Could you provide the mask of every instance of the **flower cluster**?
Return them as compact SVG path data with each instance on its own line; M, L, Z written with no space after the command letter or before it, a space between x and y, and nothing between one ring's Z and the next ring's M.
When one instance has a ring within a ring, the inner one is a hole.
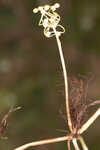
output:
M64 34L65 30L63 26L59 24L60 20L60 16L55 12L58 7L59 9L60 5L61 4L57 3L51 6L49 5L40 6L37 8L33 9L33 12L36 13L40 12L41 13L41 17L39 22L39 26L41 26L41 24L44 28L44 35L49 38L50 37L55 36L55 30L56 32L56 33L59 37L63 32Z

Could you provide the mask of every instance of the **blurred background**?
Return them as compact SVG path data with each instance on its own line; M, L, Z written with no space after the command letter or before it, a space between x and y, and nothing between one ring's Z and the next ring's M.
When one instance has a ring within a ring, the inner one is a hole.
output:
M59 113L62 106L65 110L64 87L63 78L61 65L56 42L55 37L47 39L43 34L43 28L37 26L41 15L32 13L33 8L46 4L53 4L59 2L61 6L57 11L61 16L61 24L66 28L66 32L61 38L66 64L67 69L70 74L77 76L81 75L90 78L93 76L93 79L89 85L88 93L90 94L93 99L100 99L100 42L99 38L100 28L100 1L96 0L86 0L82 1L78 0L0 0L0 119L2 119L3 115L10 109L21 105L22 109L13 113L9 119L8 124L8 128L3 136L9 138L6 140L0 139L0 150L10 150L25 143L37 140L48 138L52 138L62 136L67 134L68 130L67 125ZM98 118L94 124L83 135L87 144L91 150L100 150L100 118ZM63 142L55 144L49 144L49 145L30 148L27 150L67 150L67 146L66 142ZM92 108L92 113L96 111L99 106ZM57 130L58 129L63 129L67 132L64 133Z

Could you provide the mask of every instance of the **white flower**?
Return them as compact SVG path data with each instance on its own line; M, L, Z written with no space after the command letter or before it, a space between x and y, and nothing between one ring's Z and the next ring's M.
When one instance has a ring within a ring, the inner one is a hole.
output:
M55 36L56 33L59 37L63 32L64 34L65 30L63 26L59 24L60 20L60 16L55 12L58 7L59 9L60 5L61 4L57 3L51 6L49 5L40 6L37 8L33 9L33 12L36 13L40 12L41 13L41 17L39 22L39 26L41 26L41 24L44 28L44 35L49 38L50 37ZM56 28L59 27L59 29Z

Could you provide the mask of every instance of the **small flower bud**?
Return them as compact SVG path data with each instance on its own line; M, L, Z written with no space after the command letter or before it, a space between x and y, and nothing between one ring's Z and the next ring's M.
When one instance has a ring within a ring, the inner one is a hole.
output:
M54 6L56 7L54 8L59 8L60 6L59 2L58 4L57 2Z
M38 9L36 7L34 10L33 8L33 13L37 13L38 11Z
M49 5L45 5L44 8L45 11L49 10L50 6Z

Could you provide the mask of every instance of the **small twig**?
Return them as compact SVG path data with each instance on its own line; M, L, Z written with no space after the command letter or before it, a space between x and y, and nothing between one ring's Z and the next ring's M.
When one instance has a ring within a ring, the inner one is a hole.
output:
M78 130L78 133L81 134L86 130L87 130L87 129L97 118L100 114L100 107L92 116L82 127Z
M17 107L12 109L11 108L8 112L8 113L5 114L0 123L0 139L2 137L7 127L8 123L8 119L12 113L12 112L16 112L14 111L21 109L21 107Z
M70 144L71 140L69 139L67 142L68 150L71 150L71 145Z
M37 146L46 144L59 142L62 141L68 140L69 136L65 136L61 137L50 139L43 140L39 141L33 142L26 144L14 149L15 150L24 150L28 148L33 146Z
M75 150L80 150L79 146L78 145L76 137L75 139L74 137L72 141L75 148Z
M97 100L93 102L88 105L89 107L92 106L99 104L100 104L100 100Z
M84 139L80 136L79 135L79 139L82 146L83 150L88 150L88 148L86 144L85 143Z

